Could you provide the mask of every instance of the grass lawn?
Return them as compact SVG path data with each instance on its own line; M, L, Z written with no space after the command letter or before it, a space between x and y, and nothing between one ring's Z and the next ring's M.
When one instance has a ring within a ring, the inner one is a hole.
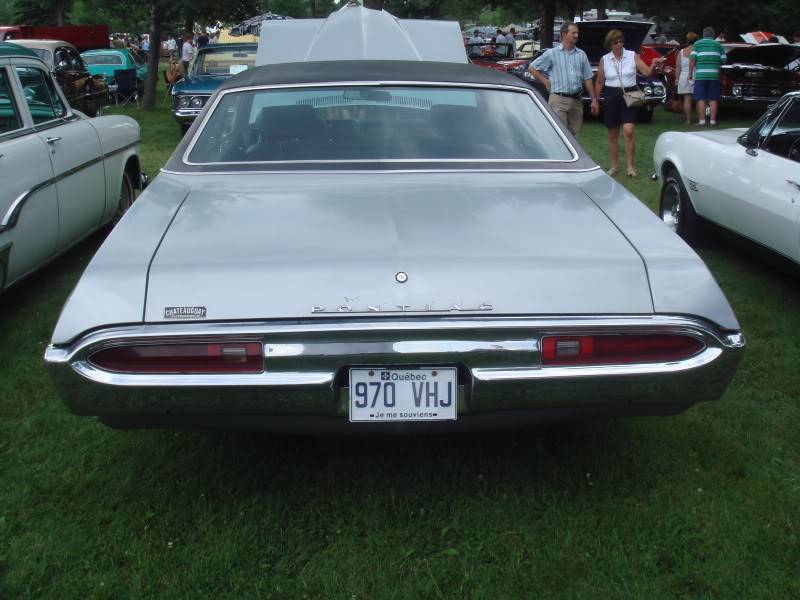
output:
M0 586L0 598L339 598L347 600L381 598L800 598L800 332L798 270L727 236L718 236L700 251L732 303L748 339L748 349L733 385L720 401L702 404L677 417L600 420L510 431L453 436L369 438L278 437L218 432L116 431L67 413L43 369L42 355L62 304L102 238L97 235L0 298ZM153 113L125 110L141 122L145 168L154 176L179 140L178 128L165 105ZM657 205L658 185L647 179L655 137L664 130L683 127L681 116L657 111L652 125L638 126L638 179L619 178L652 209ZM606 168L605 129L589 122L580 140ZM742 126L750 120L727 120L723 126Z

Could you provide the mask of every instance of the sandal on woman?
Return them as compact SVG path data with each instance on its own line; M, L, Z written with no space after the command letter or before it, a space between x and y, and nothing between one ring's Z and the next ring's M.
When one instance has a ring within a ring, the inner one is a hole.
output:
M628 177L635 177L638 175L637 174L634 168L630 167L627 168L627 173Z
M617 174L617 168L613 167L607 171L608 176L615 177Z

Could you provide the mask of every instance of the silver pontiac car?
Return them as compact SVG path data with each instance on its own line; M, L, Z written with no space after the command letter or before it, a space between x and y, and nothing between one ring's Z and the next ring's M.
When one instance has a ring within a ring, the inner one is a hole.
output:
M45 358L58 389L73 413L96 417L112 427L214 427L316 432L435 431L490 427L583 416L672 414L723 394L736 368L745 341L730 306L702 261L646 207L608 176L587 155L528 84L508 75L459 62L432 62L417 60L311 60L257 67L233 77L214 94L160 174L134 204L94 257L63 310Z

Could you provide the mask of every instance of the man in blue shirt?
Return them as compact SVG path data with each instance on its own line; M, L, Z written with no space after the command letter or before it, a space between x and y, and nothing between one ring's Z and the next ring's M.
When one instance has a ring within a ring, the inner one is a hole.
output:
M561 44L547 51L531 63L529 70L532 76L545 86L550 94L549 105L573 134L579 133L583 120L583 111L582 98L584 89L592 100L591 109L593 114L599 114L599 104L593 89L593 74L586 54L576 46L578 39L578 28L574 23L566 22L561 27ZM546 70L548 77L541 72Z

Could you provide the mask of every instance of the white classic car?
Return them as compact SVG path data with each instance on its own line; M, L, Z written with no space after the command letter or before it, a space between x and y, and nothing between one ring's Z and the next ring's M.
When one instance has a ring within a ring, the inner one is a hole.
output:
M12 44L0 43L0 190L0 291L23 278L100 227L119 218L134 201L135 188L142 188L145 180L141 171L139 157L139 126L132 118L121 116L110 116L91 119L70 107L46 66L33 51Z
M663 180L659 212L663 221L690 243L699 240L704 218L750 239L800 263L800 130L800 91L786 95L748 129L733 129L690 132L667 132L658 137L654 150L654 177Z

